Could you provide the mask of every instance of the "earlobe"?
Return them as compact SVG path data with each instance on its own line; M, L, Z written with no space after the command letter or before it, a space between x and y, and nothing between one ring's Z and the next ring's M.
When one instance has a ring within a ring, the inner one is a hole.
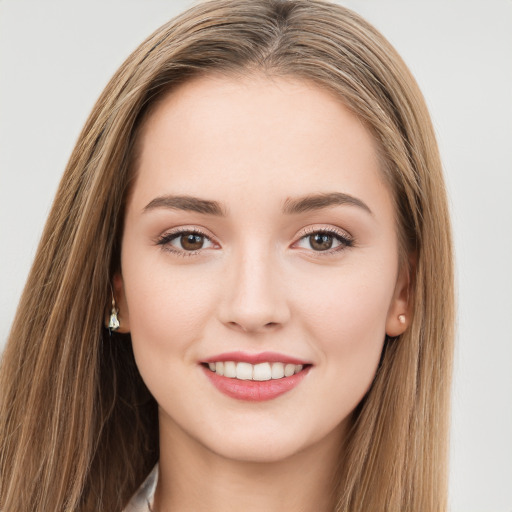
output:
M404 333L408 326L409 322L407 317L405 314L401 314L394 317L388 317L386 328L386 332L387 336L392 337L396 337Z
M116 273L113 278L113 300L112 311L109 318L112 318L112 312L116 309L116 318L119 325L115 332L125 333L129 333L130 329L129 316L126 298L124 290L124 284L122 276L120 273Z

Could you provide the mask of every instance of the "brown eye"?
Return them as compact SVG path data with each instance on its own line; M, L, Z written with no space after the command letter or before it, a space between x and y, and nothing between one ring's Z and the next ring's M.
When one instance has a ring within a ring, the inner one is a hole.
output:
M165 234L158 240L157 244L169 251L177 254L186 255L194 255L195 253L204 249L212 248L214 245L208 236L198 231L183 230L172 233Z
M326 230L319 230L317 231L311 231L305 235L297 242L296 246L318 253L324 252L330 254L341 251L346 248L353 246L353 240L349 236L336 231Z
M181 245L183 249L192 251L197 250L202 248L204 244L204 237L195 233L184 233L179 237Z
M333 244L333 236L329 234L325 233L316 233L309 236L310 244L313 249L317 251L323 251L327 250L331 248Z

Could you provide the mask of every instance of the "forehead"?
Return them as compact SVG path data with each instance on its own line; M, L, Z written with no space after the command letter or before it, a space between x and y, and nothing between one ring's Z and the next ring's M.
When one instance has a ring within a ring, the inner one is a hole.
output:
M382 189L386 193L375 140L359 119L332 93L310 82L292 78L270 78L259 74L242 78L211 75L196 78L171 91L160 100L145 120L137 142L138 154L134 195L142 201L150 201L153 196L165 193L213 196L217 199L240 199L240 195L249 200L253 195L263 201L307 193L336 190L360 196Z

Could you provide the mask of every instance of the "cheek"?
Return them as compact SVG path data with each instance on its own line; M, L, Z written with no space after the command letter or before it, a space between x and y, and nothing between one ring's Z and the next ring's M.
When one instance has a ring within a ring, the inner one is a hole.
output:
M177 269L165 264L165 258L139 257L135 255L123 261L124 285L129 316L132 341L137 363L143 368L150 365L168 369L177 355L186 358L189 350L200 337L204 324L212 313L212 306L215 302L212 298L212 288L204 286L200 273L182 267Z
M306 292L297 290L295 296L300 298L300 308L303 312L302 319L302 328L319 352L319 357L325 366L326 374L333 385L333 392L338 394L335 398L355 406L367 390L373 380L380 358L385 338L386 320L394 289L394 275L388 270L394 266L387 266L387 272L380 271L380 266L365 265L357 268L348 265L338 272L332 273L324 279L315 279L315 286L309 286Z
M201 281L186 273L155 265L148 267L140 265L140 260L130 273L130 278L126 283L126 297L129 310L132 345L137 366L144 381L158 403L181 418L188 405L182 401L181 388L184 382L191 382L197 371L197 342L203 338L205 324L212 315L212 305L215 301L211 300L212 290L202 286ZM201 398L196 388L188 387L187 400L193 403Z
M314 333L322 333L321 338L343 344L360 343L366 338L375 338L382 339L385 334L385 325L394 290L394 282L395 276L389 270L392 265L381 271L381 266L365 265L348 265L342 268L327 273L323 276L317 274L314 280L305 281L301 283L296 277L295 282L299 284L294 291L293 295L298 298L298 308L304 312L304 319L310 326Z

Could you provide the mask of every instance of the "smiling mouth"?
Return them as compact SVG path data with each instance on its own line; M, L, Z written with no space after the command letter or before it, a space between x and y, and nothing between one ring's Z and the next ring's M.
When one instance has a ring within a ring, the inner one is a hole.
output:
M200 363L204 374L218 390L229 397L239 400L254 402L260 402L274 399L290 391L299 386L309 372L313 365L284 355L284 363L279 355L271 352L252 355L234 352L208 361Z
M223 361L217 362L201 363L207 368L216 375L238 380L259 382L263 381L278 380L296 375L311 365L307 365L277 362L264 362L256 364L252 364L247 362Z

